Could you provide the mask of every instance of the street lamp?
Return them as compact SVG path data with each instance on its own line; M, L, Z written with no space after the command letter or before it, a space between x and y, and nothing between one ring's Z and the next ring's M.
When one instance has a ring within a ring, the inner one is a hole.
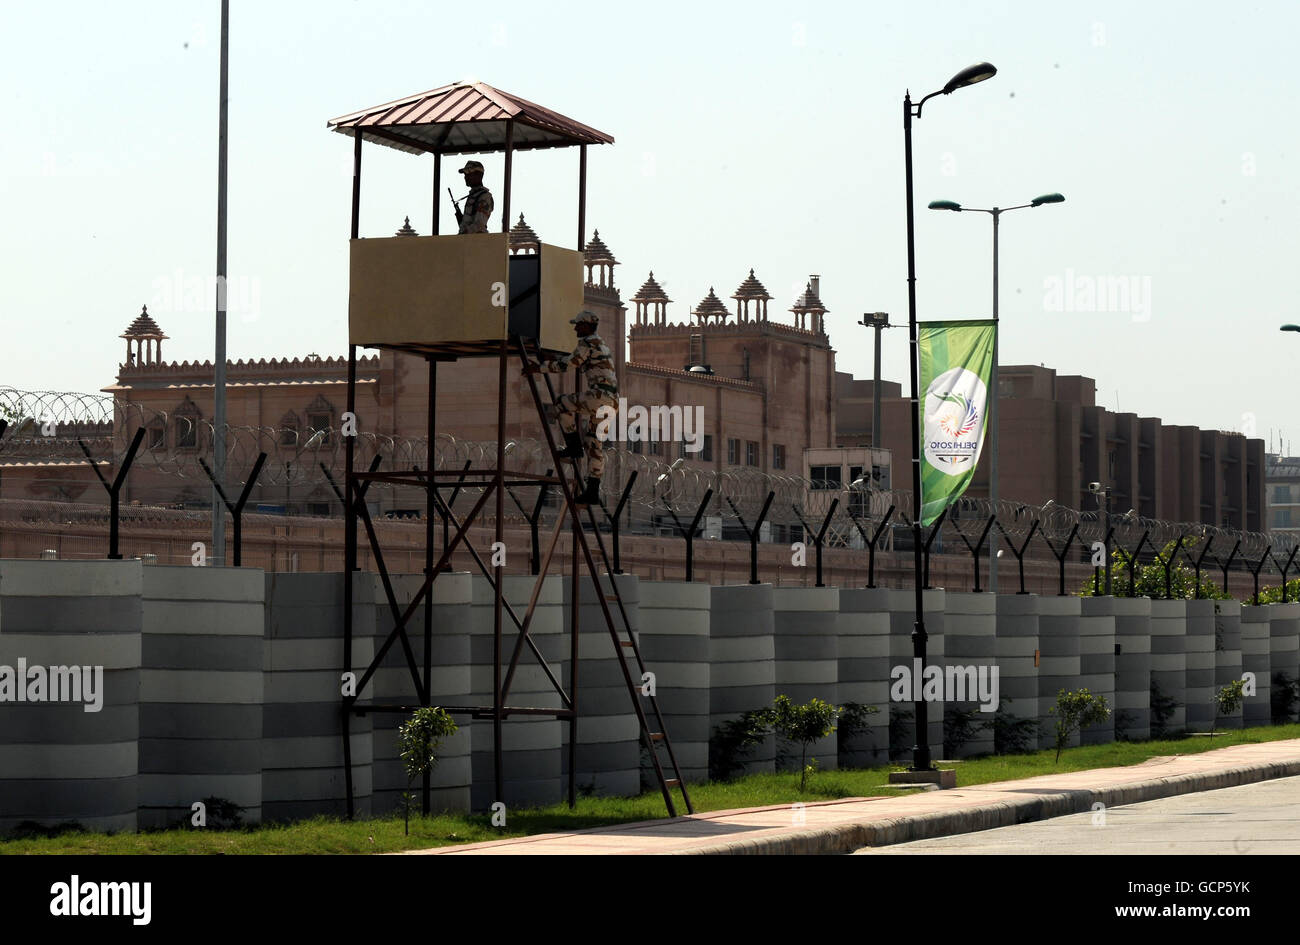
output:
M928 205L928 209L937 210L980 212L991 214L993 224L993 298L992 315L995 326L991 381L989 422L991 455L989 496L995 515L998 501L998 451L999 351L1000 333L998 329L999 313L999 229L1000 215L1011 210L1036 207L1047 204L1064 202L1065 198L1059 193L1049 193L1034 198L1029 203L1006 208L968 208L950 200L935 200ZM997 537L996 532L990 532L990 567L989 586L990 592L996 595L998 590L998 572L996 556Z
M882 394L881 373L881 331L889 326L888 313L882 312L864 313L861 325L874 329L874 372L873 395L873 421L871 441L872 448L879 448L882 444L881 427L881 398Z
M912 635L914 658L920 659L924 669L927 639L924 622L922 562L919 397L919 354L917 324L912 143L911 129L913 117L920 119L925 102L939 94L947 95L956 90L986 80L996 74L997 69L986 61L966 68L952 77L942 89L925 96L913 107L909 91L905 92L904 103L905 173L907 240L911 404L912 495L913 499L912 519L915 599L915 621ZM932 771L928 736L928 705L919 698L914 705L916 741L914 745L912 771Z

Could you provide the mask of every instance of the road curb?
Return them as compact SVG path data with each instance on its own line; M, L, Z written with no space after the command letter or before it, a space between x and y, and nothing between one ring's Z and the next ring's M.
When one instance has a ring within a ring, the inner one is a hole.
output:
M859 848L881 846L1009 826L1091 811L1097 802L1110 807L1300 775L1300 759L1286 761L1244 764L1217 771L1191 772L1109 787L1053 791L1019 799L1001 800L969 808L848 824L745 840L734 840L674 851L675 855L711 854L720 855L805 855L849 853Z

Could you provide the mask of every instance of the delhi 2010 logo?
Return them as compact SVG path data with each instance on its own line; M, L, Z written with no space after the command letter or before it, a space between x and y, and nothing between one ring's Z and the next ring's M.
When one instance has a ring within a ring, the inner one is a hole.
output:
M924 400L924 454L931 466L949 475L960 475L974 468L978 461L982 445L983 419L987 398L987 388L979 375L962 367L955 367L936 377L928 387Z

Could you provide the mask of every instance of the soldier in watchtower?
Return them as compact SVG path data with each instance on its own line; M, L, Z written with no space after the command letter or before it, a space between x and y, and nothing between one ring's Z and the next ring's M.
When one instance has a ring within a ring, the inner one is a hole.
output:
M483 165L477 161L469 161L460 171L464 176L466 185L470 187L470 192L466 198L464 208L459 214L458 218L460 234L486 233L490 216L494 209L494 202L491 193L482 183L484 171Z
M585 383L574 393L562 395L556 402L558 421L565 438L566 449L558 454L562 458L587 458L587 472L585 488L575 499L578 505L588 505L599 502L600 483L604 465L603 447L596 433L597 414L601 407L607 408L607 415L617 408L618 386L611 352L597 333L598 315L585 310L570 320L579 339L571 354L527 366L527 372L563 373L572 365L581 371ZM580 435L578 425L580 416L586 419L586 429Z

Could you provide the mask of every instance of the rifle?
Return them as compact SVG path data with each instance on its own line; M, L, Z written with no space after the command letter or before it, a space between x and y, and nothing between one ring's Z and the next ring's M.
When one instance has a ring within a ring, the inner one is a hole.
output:
M458 202L452 193L452 192L449 186L448 191L449 196L451 199L458 226L461 224L463 217L463 213L457 205Z

